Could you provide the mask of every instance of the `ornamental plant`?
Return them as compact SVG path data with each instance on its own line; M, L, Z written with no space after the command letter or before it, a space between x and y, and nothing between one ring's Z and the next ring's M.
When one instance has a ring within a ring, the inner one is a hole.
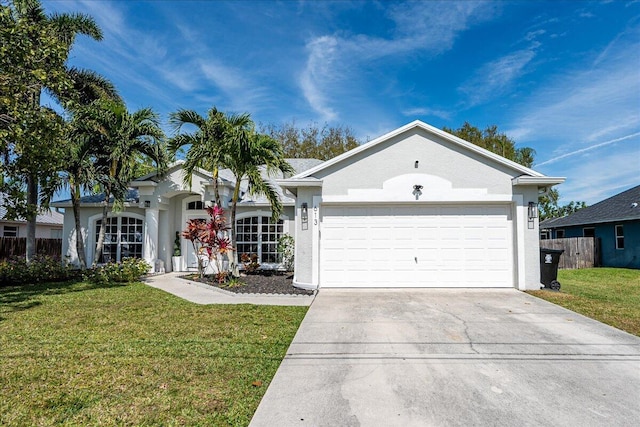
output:
M207 260L209 264L213 261L216 267L216 278L219 284L224 282L229 273L228 263L224 263L225 258L232 249L225 217L223 209L217 205L215 205L206 209L209 216L209 220L196 219L192 219L187 222L187 228L182 232L182 236L192 243L194 250L197 255L198 265L198 273L201 279L204 275L204 260Z

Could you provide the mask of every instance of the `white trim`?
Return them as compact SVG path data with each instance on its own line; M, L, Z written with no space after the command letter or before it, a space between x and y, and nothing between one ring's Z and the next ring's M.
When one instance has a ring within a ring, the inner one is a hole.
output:
M242 214L236 215L236 221L247 218L258 217L258 218L265 217L271 218L272 214L271 209L267 210L260 210L244 212ZM283 221L282 235L289 234L290 229L289 224L291 219L286 215L282 214L278 219ZM263 263L261 259L259 260L261 266L268 267L265 269L271 270L278 269L283 265L280 263ZM258 240L257 244L259 249L258 252L260 259L262 256L262 247L261 249L262 240ZM258 233L259 234L263 233L260 228L262 224L260 220L258 223L259 228ZM236 232L236 246L237 244L237 231L235 228L236 224L233 224L234 229Z
M624 225L622 224L617 224L615 225L614 226L615 248L617 250L624 250L625 248L624 239L625 241L624 230ZM623 247L619 247L618 240L618 238L622 238L623 243ZM618 235L618 229L620 229L622 233L621 235Z
M519 290L526 290L526 271L525 238L527 219L527 208L524 204L524 196L522 195L516 194L511 197L513 202L512 207L513 214L515 221L515 232L513 238L513 246L517 249L513 252L512 261L515 267L514 277L516 286Z
M405 198L393 199L389 199L381 197L372 197L368 195L354 195L347 195L325 196L321 199L323 204L337 204L360 203L368 204L372 203L379 204L409 204L432 203L444 204L469 203L494 203L498 204L512 202L512 195L507 195L495 194L475 195L463 194L458 197L453 197L437 196L429 198L428 195L423 196L418 200L406 200Z
M95 237L96 233L96 229L95 229L97 221L102 219L102 212L88 217L87 222L88 227L86 239L85 253L87 262L88 265L92 265L95 255L95 251L97 242ZM106 218L111 218L130 217L144 221L143 222L143 237L146 235L147 231L146 232L147 225L145 216L137 213L126 211L121 211L119 212L109 212ZM145 245L145 239L143 238L142 244L142 254L144 257ZM119 241L117 245L121 245Z
M550 186L560 184L565 182L566 178L562 177L533 176L519 176L512 179L512 185L529 185Z
M316 290L319 286L320 280L320 246L321 238L320 233L321 211L321 206L323 202L323 196L313 196L312 201L311 213L312 233L312 280L311 284Z
M509 168L534 177L544 177L544 175L538 172L507 159L455 136L418 120L410 123L351 150L308 170L294 176L289 179L290 181L308 177L333 165L351 157L363 151L368 150L401 134L416 128L435 135L447 141L460 146L468 150L490 159Z

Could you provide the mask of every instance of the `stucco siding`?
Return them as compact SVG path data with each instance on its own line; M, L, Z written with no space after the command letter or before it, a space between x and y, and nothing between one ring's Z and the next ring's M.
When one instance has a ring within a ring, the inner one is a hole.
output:
M444 178L452 183L453 188L484 188L491 194L511 194L512 188L511 179L517 174L504 166L471 152L462 151L460 147L421 130L415 130L410 133L400 135L344 160L316 173L314 177L323 179L323 195L346 195L349 189L381 188L384 181L396 176L408 174L426 174ZM414 167L418 160L418 168Z

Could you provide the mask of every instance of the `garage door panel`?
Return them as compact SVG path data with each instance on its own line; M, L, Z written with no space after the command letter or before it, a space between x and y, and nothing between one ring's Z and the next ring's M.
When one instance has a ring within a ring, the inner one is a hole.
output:
M323 206L321 210L320 283L322 287L366 286L403 287L508 287L513 286L513 262L511 209L509 205L482 206L478 205L434 206L399 206L375 207Z

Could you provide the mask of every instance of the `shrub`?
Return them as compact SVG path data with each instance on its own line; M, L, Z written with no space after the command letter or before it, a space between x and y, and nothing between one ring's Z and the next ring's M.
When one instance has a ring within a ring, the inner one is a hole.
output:
M149 272L150 266L145 260L137 258L126 258L120 263L116 263L110 262L106 264L84 271L84 279L93 283L101 284L116 283L127 283L136 281Z
M291 235L285 234L279 238L277 246L277 250L280 254L282 263L286 271L293 271L294 267L295 244L294 239Z
M252 274L258 272L260 265L258 261L258 254L251 254L243 253L241 257L241 261L243 264L245 273Z
M38 255L28 264L24 258L13 258L0 261L0 286L7 286L28 284L49 282L64 281L79 277L77 270L49 256L44 256Z

